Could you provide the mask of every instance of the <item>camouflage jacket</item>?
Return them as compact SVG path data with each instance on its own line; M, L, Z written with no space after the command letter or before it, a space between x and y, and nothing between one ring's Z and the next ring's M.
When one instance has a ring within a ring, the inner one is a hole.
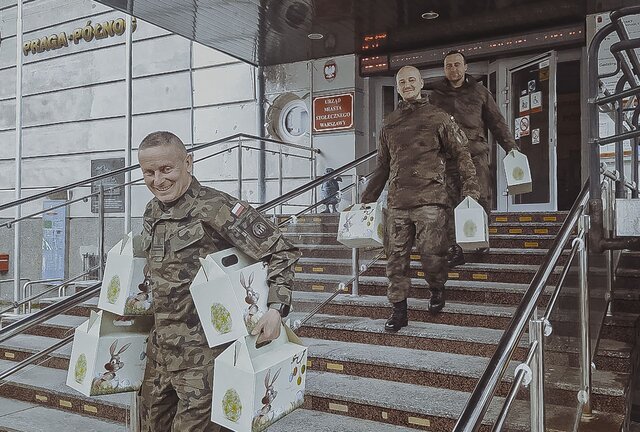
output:
M445 159L452 158L457 164L463 184L463 194L477 198L479 193L475 169L467 145L467 139L450 115L429 103L423 98L411 103L401 102L398 108L386 117L380 135L376 169L370 178L362 197L362 202L376 202L388 179L388 207L403 209L432 204L447 206L449 202L445 185Z
M490 130L496 140L503 148L507 152L517 147L512 134L490 92L472 77L467 75L464 84L458 88L452 87L446 78L436 83L429 97L431 103L452 115L465 133L469 141L470 154L474 156L484 153L488 153L490 149L487 139L486 128Z
M144 214L142 244L147 256L146 274L150 277L154 301L153 306L155 325L151 333L147 354L169 370L181 370L194 365L209 364L221 350L209 350L189 289L190 284L200 267L199 258L211 253L234 246L256 260L266 260L268 264L268 281L270 288L268 303L290 304L292 282L294 275L293 266L300 256L299 251L285 239L277 228L247 203L234 198L220 191L203 186L193 177L189 188L175 204L167 208L155 198L148 203Z

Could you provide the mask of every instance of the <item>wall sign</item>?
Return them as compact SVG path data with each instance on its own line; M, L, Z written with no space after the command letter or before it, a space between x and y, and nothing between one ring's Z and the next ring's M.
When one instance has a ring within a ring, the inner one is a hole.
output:
M42 279L64 279L65 269L66 241L66 207L62 207L55 209L50 208L66 203L64 200L43 200L43 210L51 209L44 213L42 217L43 228L42 243Z
M124 187L120 186L125 183L125 177L124 172L120 174L104 178L96 182L93 182L91 187L92 193L98 192L101 183L104 188L104 209L105 213L119 213L124 212ZM91 161L91 175L92 177L110 172L125 167L125 158L111 158L109 159L97 159ZM98 196L91 196L91 213L98 213Z
M353 107L354 93L346 93L337 95L317 97L313 97L313 116L314 120L313 125L314 132L323 132L348 129L353 128Z
M103 39L108 37L119 36L123 35L126 29L126 21L122 18L93 24L90 20L86 22L85 26L77 28L70 33L63 32L24 42L23 47L23 55L28 56L30 52L33 55L47 51L56 50L63 47L68 47L70 42L77 44L81 41L90 42L94 40ZM137 25L136 17L132 17L132 32L135 32Z

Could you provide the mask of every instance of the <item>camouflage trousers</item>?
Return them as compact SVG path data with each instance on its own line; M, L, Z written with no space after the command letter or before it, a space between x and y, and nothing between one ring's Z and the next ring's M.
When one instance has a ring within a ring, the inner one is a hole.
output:
M201 365L178 371L168 371L160 364L148 358L143 381L140 392L141 398L140 408L141 428L142 432L217 432L229 430L211 422L212 389L213 375L213 364Z
M493 174L490 168L490 161L488 153L482 153L472 157L475 168L480 190L480 198L479 203L484 209L488 216L490 216L492 206ZM456 244L455 231L454 208L465 198L461 196L462 186L460 178L457 172L447 169L446 176L446 186L450 204L448 211L449 224L448 227L448 241L450 246Z
M387 295L390 302L394 303L402 301L407 298L411 284L410 273L410 255L415 241L420 254L422 266L425 275L425 279L431 289L443 289L447 279L446 254L448 246L446 230L447 224L447 212L445 208L437 205L428 205L409 209L389 209L387 215L385 242L385 249L387 256L386 274L389 280Z

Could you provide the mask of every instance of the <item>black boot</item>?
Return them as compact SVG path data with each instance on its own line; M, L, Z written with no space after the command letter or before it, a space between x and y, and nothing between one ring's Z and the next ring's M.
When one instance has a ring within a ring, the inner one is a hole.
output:
M448 250L447 260L449 268L452 268L461 265L465 264L464 254L462 248L457 244L453 244Z
M431 290L431 295L428 308L431 313L437 313L441 311L445 305L445 292L444 288L439 289L433 288Z
M393 312L390 318L386 321L385 326L385 330L395 332L408 325L407 306L407 301L406 299L400 302L393 303Z

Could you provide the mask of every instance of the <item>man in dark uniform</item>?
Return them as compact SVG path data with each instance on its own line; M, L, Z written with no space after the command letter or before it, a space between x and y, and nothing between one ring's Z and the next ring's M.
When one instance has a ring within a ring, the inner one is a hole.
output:
M468 66L464 55L458 51L451 51L444 57L444 79L436 83L430 97L430 102L453 116L468 138L468 145L474 164L480 188L480 203L489 217L492 206L492 193L493 177L490 167L491 149L488 143L486 130L489 129L495 138L507 153L517 147L509 128L490 92L472 77L466 74ZM462 200L460 178L456 165L448 162L446 172L448 194L451 198L449 215L450 221L448 234L450 247L448 253L449 266L453 267L465 263L461 247L456 244L453 210Z
M188 431L206 432L223 430L210 421L212 400L213 361L227 346L209 348L188 288L200 267L199 258L203 258L208 254L234 246L256 260L265 260L268 264L269 310L259 321L253 333L259 334L258 343L275 339L279 336L281 320L289 311L294 264L300 256L298 250L283 237L276 227L247 203L214 189L202 186L192 175L192 155L188 154L181 140L171 132L156 132L147 136L140 145L138 156L146 185L155 197L146 206L141 244L147 255L146 277L151 284L155 324L151 332L147 347L147 365L141 389L141 410L142 430L149 432Z
M369 203L377 201L388 179L388 215L386 223L385 247L387 255L388 299L393 305L393 313L384 326L387 331L397 331L408 324L407 311L407 298L411 282L408 275L411 250L415 241L420 252L423 270L431 292L429 311L439 312L445 305L444 289L447 278L446 260L447 246L447 208L449 201L445 184L445 160L448 156L455 162L462 181L463 194L477 198L478 192L475 171L467 145L467 140L450 115L426 102L420 92L424 84L417 68L406 66L399 70L396 76L397 90L403 99L396 110L386 117L380 135L377 165L362 196L362 202Z

